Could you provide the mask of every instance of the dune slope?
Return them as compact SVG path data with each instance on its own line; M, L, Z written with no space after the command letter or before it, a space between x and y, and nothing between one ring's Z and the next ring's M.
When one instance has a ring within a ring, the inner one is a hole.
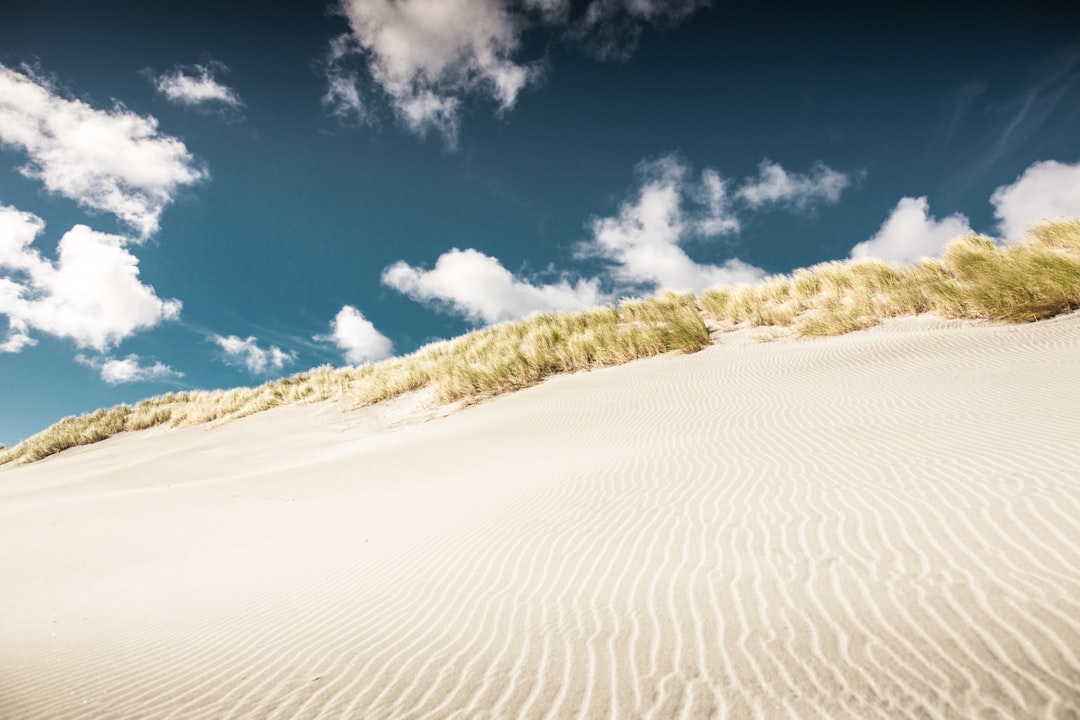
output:
M755 344L728 334L706 351L567 376L427 422L404 422L390 410L343 414L333 405L282 408L217 427L126 434L31 465L0 469L0 717L113 718L836 717L1077 717L1080 703L1080 314L1028 325L971 327L909 318L843 337Z

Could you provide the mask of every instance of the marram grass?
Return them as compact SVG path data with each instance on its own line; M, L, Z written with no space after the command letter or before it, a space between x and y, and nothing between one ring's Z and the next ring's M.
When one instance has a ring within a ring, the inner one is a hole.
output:
M700 298L705 315L729 328L743 325L789 327L802 336L837 335L873 326L887 318L930 313L944 317L1015 322L1035 321L1080 308L1080 220L1045 223L1031 230L1023 243L1000 246L984 236L956 237L946 247L940 260L926 259L908 268L876 260L854 260L826 263L765 279L756 285L707 289Z
M275 407L344 397L363 407L423 388L431 388L440 402L474 401L533 385L554 374L613 365L673 351L694 352L709 345L709 336L694 295L668 292L646 299L623 300L618 308L609 306L571 313L547 313L478 330L455 339L427 345L410 355L360 367L336 369L326 366L252 388L174 393L65 419L0 454L0 464L33 462L71 447L93 443L119 433L163 425L175 427L246 416Z
M1044 223L1029 232L1023 243L1003 247L980 235L953 239L939 260L925 260L908 268L874 260L852 260L825 263L748 285L708 289L701 296L668 292L574 313L547 313L482 329L457 338L425 346L411 355L359 367L336 369L326 366L252 388L174 393L63 420L7 450L0 445L0 464L32 462L71 447L93 443L116 434L163 425L177 427L247 416L273 407L345 398L362 407L428 387L441 402L474 401L531 386L554 374L620 364L668 352L696 352L711 343L703 318L717 321L726 329L761 326L790 328L802 336L837 335L873 326L886 318L931 313L944 317L1019 322L1038 320L1080 308L1080 220Z

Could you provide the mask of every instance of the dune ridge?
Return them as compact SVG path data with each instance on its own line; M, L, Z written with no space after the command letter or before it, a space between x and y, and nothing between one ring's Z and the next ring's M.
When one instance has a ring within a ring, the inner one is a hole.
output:
M1080 313L1031 324L1003 326L906 318L842 337L757 344L735 332L697 354L661 356L586 374L563 376L429 422L386 421L326 404L280 408L210 430L198 426L162 433L129 433L31 465L0 470L0 716L72 718L584 718L588 717L1069 718L1080 712Z
M0 447L0 464L33 462L73 447L91 444L123 432L227 421L278 407L344 398L358 406L369 406L424 389L447 403L469 403L534 385L553 375L615 365L665 353L699 351L710 344L710 330L727 331L748 327L772 327L777 335L829 336L865 329L891 318L932 314L940 317L1017 322L1040 320L1080 309L1080 219L1056 219L1036 225L1014 244L999 245L994 239L976 235L954 238L943 250L941 259L925 258L909 268L868 258L828 262L752 284L708 289L701 295L663 291L648 298L625 298L612 305L572 312L542 313L481 329L448 341L433 342L412 354L358 367L333 368L325 366L250 388L173 393L64 419L8 449Z

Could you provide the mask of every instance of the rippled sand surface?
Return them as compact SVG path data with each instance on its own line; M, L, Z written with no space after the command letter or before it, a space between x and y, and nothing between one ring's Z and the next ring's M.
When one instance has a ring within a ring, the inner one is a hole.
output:
M983 718L1080 718L1080 315L1031 325L966 327L915 319L840 338L759 344L731 334L706 351L570 376L423 423L383 410L345 414L332 405L282 409L214 428L126 435L27 467L0 470L0 717L7 718Z

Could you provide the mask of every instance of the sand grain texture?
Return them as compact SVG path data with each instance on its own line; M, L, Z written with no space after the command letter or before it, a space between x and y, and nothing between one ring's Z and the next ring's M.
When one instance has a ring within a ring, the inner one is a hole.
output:
M667 356L565 377L431 421L385 428L384 416L344 415L331 405L276 410L219 427L125 435L32 465L0 470L0 718L754 718L1077 718L1080 703L1080 315L1030 325L1001 327L905 320L840 338L758 344L723 335L718 345L691 356Z

